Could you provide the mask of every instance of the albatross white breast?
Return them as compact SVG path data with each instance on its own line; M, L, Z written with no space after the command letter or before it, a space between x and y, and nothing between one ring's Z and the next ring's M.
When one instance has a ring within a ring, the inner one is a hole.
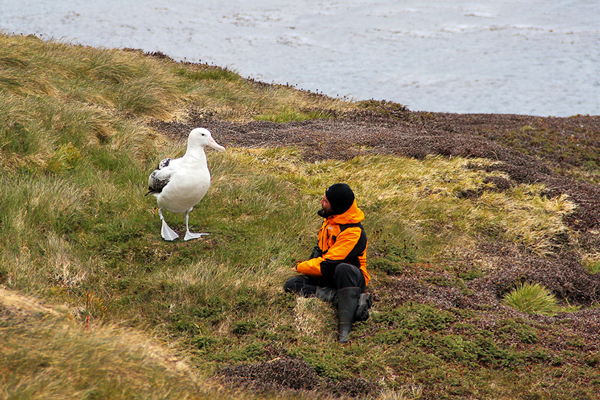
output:
M166 222L162 211L163 209L174 213L181 213L185 212L186 232L184 240L196 239L208 233L192 233L189 229L189 214L197 203L202 199L209 189L211 178L204 149L207 146L219 151L225 151L224 147L220 146L212 137L210 131L204 128L195 128L189 134L186 153L183 157L175 159L166 158L160 162L157 168L150 174L148 182L149 190L147 194L152 193L156 198L162 223L161 234L164 239L170 241L175 240L179 235L170 228Z

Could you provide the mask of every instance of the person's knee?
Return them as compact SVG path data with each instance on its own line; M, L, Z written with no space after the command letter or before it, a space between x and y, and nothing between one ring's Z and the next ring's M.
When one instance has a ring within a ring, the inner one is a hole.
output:
M305 283L304 280L297 276L289 278L285 283L284 286L284 291L287 293L299 293L302 289L303 288Z
M355 274L355 271L356 267L350 264L345 263L341 263L336 266L335 273L337 275L344 275Z
M283 287L284 291L285 292L287 293L294 292L295 284L292 277L285 282L285 283Z
M358 268L353 265L345 263L340 263L335 270L335 280L338 282L353 282L357 283L358 277L362 274Z
M362 273L359 268L353 265L345 263L340 263L335 270L335 277L336 285L339 289L349 287L359 287L364 291L364 277Z

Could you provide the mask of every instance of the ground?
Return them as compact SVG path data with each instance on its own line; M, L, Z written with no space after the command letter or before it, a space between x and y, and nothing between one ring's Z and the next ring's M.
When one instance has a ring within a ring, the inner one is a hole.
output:
M324 119L285 123L258 121L242 124L222 121L206 113L192 113L188 123L153 122L154 128L172 137L185 136L194 127L207 127L219 143L225 146L253 147L292 146L302 149L306 160L347 159L366 154L385 154L421 158L431 154L435 155L486 158L501 162L495 168L506 173L510 179L497 178L496 190L505 190L519 183L544 183L548 198L566 193L577 206L576 211L565 218L567 224L578 236L578 249L566 243L557 243L554 255L542 257L516 246L497 242L481 243L479 251L496 258L499 271L469 282L469 288L474 295L467 295L453 287L440 287L433 293L422 286L422 279L397 279L386 282L386 301L400 305L408 301L435 304L443 308L457 307L471 309L481 309L496 305L517 278L541 283L560 297L572 303L588 306L597 303L600 297L600 277L589 273L581 264L580 249L592 254L600 252L600 187L568 172L573 169L584 170L588 167L597 170L600 151L600 116L575 116L566 118L489 114L459 114L412 112L397 104L384 102L372 102L369 107ZM305 390L319 384L327 392L336 391L335 387L318 379L312 370L298 360L277 358L275 362L232 367L223 371L223 380L247 387L278 390L283 388ZM597 308L590 307L563 317L533 317L543 324L567 323L582 339L587 350L597 350L600 314ZM336 388L347 394L365 394L375 389L365 382L348 382L348 388ZM305 371L291 382L288 371ZM444 272L421 270L421 274L439 274ZM491 318L508 317L505 310ZM478 193L465 193L467 197Z

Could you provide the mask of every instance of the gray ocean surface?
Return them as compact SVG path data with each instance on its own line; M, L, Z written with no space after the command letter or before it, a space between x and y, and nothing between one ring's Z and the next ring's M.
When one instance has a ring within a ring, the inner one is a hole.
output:
M411 110L464 113L506 113L545 116L600 115L600 1L596 0L347 0L341 1L291 0L127 0L60 0L0 0L0 30L9 34L34 34L43 38L97 47L141 49L148 52L160 51L177 60L208 63L230 68L243 76L270 83L290 84L302 89L355 100L377 99L405 104Z

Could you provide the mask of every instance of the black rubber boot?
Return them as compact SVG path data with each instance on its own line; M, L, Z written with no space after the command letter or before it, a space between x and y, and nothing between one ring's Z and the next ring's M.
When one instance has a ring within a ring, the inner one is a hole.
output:
M339 324L338 328L339 332L339 343L347 343L349 339L349 334L352 328L352 324L358 307L359 298L361 293L361 289L357 287L348 287L337 291Z
M318 298L327 302L330 302L334 304L337 302L337 290L333 288L329 287L317 287L316 296Z
M355 316L355 321L366 321L369 317L369 310L372 305L372 297L370 293L361 293L359 299L357 310Z

